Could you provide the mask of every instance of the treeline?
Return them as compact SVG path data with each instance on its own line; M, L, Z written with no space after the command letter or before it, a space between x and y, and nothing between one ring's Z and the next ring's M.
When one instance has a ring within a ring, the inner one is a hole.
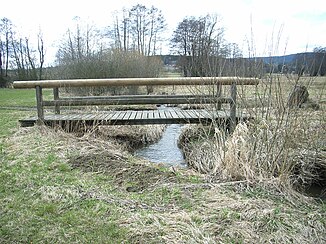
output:
M2 18L0 24L0 57L1 81L4 82L11 79L26 80L32 80L48 78L83 78L155 76L159 76L159 59L152 58L161 53L164 37L163 33L168 28L162 11L153 6L149 7L139 4L114 13L113 24L105 29L98 29L95 25L85 22L78 17L74 17L74 25L67 30L60 41L56 55L55 68L44 70L44 61L46 60L45 45L41 30L37 38L38 47L31 47L29 38L17 36L13 22L6 18ZM220 23L218 16L209 15L202 17L185 17L183 21L179 23L170 40L171 53L183 56L183 60L180 64L186 76L206 76L220 73L220 68L216 68L221 64L215 60L207 70L207 57L241 57L241 52L236 44L227 42L224 38L224 30ZM210 58L210 62L214 60Z
M163 42L168 40L163 38L167 25L162 11L153 6L149 7L139 4L129 8L125 8L114 13L113 25L100 29L78 17L74 17L74 24L67 29L59 43L56 53L54 68L44 68L46 57L46 44L41 29L35 38L36 44L26 37L22 37L17 33L15 25L7 18L1 18L0 23L0 86L4 86L8 81L15 80L59 79L64 78L94 78L127 77L154 77L158 76L163 65L161 61L157 56L161 53ZM177 26L169 40L170 46L170 53L180 57L176 65L185 76L256 76L272 67L258 59L249 58L243 58L243 54L237 44L228 42L224 37L224 30L218 15L207 15L200 17L185 17ZM297 59L296 72L307 71L308 66L312 67L311 63L315 62L314 67L321 67L310 74L314 75L325 75L323 54L312 61L306 59L302 62ZM281 66L272 66L273 70L284 69L290 70L294 67ZM314 53L326 53L322 48Z
M0 87L5 86L6 82L10 81L11 77L21 80L29 80L42 79L43 73L43 68L45 57L44 45L43 36L41 30L38 34L37 39L37 48L33 47L30 43L30 39L26 37L20 37L15 30L14 24L7 18L2 18L0 22Z
M73 78L147 77L154 77L159 75L160 70L163 66L160 59L154 57L160 41L160 34L166 27L165 20L160 10L152 6L149 8L139 4L128 9L124 9L120 12L115 13L114 21L114 25L104 29L98 29L95 25L85 22L80 17L75 17L73 26L69 27L60 41L56 52L55 67L48 68L44 68L44 64L46 59L45 44L41 31L37 37L37 47L30 45L31 41L26 37L21 37L17 34L15 25L7 18L1 18L0 23L0 86L4 86L9 80L27 80Z

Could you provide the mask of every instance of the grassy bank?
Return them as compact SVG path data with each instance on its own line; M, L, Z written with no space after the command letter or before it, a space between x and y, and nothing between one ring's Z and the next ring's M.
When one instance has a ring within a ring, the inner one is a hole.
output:
M136 127L107 128L100 131L90 131L82 135L66 133L58 129L52 129L43 127L19 128L16 120L36 112L11 110L1 110L0 124L0 243L24 242L45 242L78 243L83 242L116 243L260 243L267 242L322 243L326 241L325 231L326 205L321 201L292 192L292 188L278 188L273 185L242 179L222 182L189 169L170 168L142 161L128 153L130 144L121 144L118 139L129 134L128 130L138 134L134 140L140 140L147 134L148 138L152 137L153 128L135 130ZM20 96L20 91L16 91L9 96L19 106L26 104L34 99L34 92L26 96ZM0 90L0 98L5 96L12 90ZM10 106L1 99L1 106Z

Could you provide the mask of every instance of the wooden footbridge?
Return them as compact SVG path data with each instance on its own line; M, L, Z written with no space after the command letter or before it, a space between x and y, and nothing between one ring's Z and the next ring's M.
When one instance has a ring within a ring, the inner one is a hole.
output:
M14 81L14 88L24 89L27 88L36 90L36 94L37 116L20 120L21 126L32 126L37 123L43 123L47 125L85 124L86 125L123 125L146 124L169 124L206 123L210 123L214 121L218 123L227 123L232 131L236 124L239 120L246 120L250 117L242 111L237 111L237 106L236 101L238 85L257 85L259 80L252 78L226 77L186 77L184 78L139 78L117 79L85 79L63 80L21 81ZM132 95L98 96L61 97L59 93L59 88L80 87L80 88L99 87L136 86L200 86L200 88L207 85L215 87L213 94L207 95ZM208 109L193 109L185 110L175 107L168 107L166 108L159 105L177 105L179 104L215 104ZM143 105L146 104L152 104L157 106L157 109L141 110L125 110L123 106L128 105ZM106 110L87 112L83 112L84 106L99 106L101 105L111 105L115 110ZM43 91L46 88L53 88L53 100L44 100ZM221 86L230 86L230 97L221 97ZM74 112L63 113L62 107L67 107L79 106L79 110ZM231 107L227 110L221 110L221 104L228 103ZM54 113L45 113L45 107L54 107Z

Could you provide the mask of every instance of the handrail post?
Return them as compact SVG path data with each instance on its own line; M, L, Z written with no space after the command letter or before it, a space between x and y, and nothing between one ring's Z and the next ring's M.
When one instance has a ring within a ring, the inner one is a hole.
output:
M236 82L233 82L231 86L231 95L230 112L230 133L231 133L235 130L236 124L236 105L237 89Z
M34 87L36 88L36 97L37 109L38 119L38 123L42 122L44 121L44 117L43 100L42 88L43 87L39 86Z
M53 88L54 101L60 100L59 99L59 88L57 87L55 88ZM55 103L55 107L54 110L55 114L60 114L60 105L59 105Z

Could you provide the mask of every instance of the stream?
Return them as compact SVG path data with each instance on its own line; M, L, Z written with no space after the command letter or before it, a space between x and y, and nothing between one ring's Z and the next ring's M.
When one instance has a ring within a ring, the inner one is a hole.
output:
M181 166L185 167L186 165L184 159L183 154L179 148L178 149L177 142L183 125L177 124L173 124L167 126L160 140L155 143L140 149L135 152L135 155L146 159L152 162L157 163L165 163L171 165L177 166Z

